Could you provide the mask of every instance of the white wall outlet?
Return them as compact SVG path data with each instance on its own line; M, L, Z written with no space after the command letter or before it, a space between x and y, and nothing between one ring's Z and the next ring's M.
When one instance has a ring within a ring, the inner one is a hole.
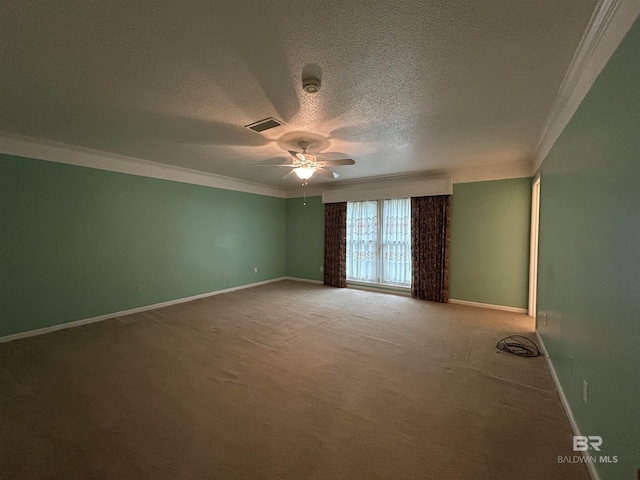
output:
M546 326L547 322L547 314L544 312L538 312L536 318L536 325L537 327Z
M548 324L548 314L546 313L541 314L543 315L544 326L547 326Z
M142 290L142 285L136 285L135 289L136 293L140 293Z
M254 267L253 271L255 272L253 273L258 273L258 267L256 267L258 266Z
M320 272L323 273L324 271L324 267L322 266L320 266Z
M583 378L582 391L582 395L583 401L586 405L588 402L588 398L589 394L588 383Z

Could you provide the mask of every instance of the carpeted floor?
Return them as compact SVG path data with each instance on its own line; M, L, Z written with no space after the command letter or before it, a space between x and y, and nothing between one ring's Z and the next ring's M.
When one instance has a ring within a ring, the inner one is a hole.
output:
M572 434L543 358L523 358L496 351L496 341L510 334L531 334L533 323L527 316L454 305L436 304L398 296L285 281L0 345L0 479L435 479L589 479L584 465L557 464L558 455L572 455Z

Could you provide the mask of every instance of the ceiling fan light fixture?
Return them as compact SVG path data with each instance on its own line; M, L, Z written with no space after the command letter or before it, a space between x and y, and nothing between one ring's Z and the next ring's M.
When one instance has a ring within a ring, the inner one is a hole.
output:
M317 168L311 167L298 167L293 170L296 175L297 175L299 179L304 180L308 180L314 173L316 169Z
M304 152L302 153L297 153L296 156L300 161L307 163L315 163L316 159L315 155Z

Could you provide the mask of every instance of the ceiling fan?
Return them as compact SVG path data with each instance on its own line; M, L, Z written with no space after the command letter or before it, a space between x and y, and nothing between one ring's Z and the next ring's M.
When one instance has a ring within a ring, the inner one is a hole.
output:
M257 166L280 166L292 168L294 173L303 181L303 185L306 185L308 180L316 173L332 179L338 178L339 174L330 170L325 167L337 166L354 165L355 161L352 159L320 160L315 154L307 153L307 149L312 145L307 141L301 141L297 143L303 152L288 151L293 158L291 163L287 163L271 165L254 165Z

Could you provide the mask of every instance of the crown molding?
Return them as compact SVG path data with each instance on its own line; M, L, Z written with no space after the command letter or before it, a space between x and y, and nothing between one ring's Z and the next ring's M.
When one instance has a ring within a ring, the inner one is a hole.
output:
M84 167L153 178L241 192L282 198L286 197L285 191L270 186L238 179L160 163L81 147L4 132L0 132L0 153Z
M596 6L586 30L580 42L541 132L539 140L534 151L533 160L533 172L535 173L568 123L600 73L640 13L640 2L636 0L600 0Z
M422 180L440 179L444 177L451 178L453 183L463 183L525 177L532 176L531 164L527 162L509 163L439 170L435 172L427 172L377 177L341 182L335 185L306 187L294 190L285 191L271 186L195 170L77 146L15 134L0 131L0 153L72 165L209 187L282 198L296 198L305 196L320 196L326 191L339 190L355 187L373 187L386 186Z

